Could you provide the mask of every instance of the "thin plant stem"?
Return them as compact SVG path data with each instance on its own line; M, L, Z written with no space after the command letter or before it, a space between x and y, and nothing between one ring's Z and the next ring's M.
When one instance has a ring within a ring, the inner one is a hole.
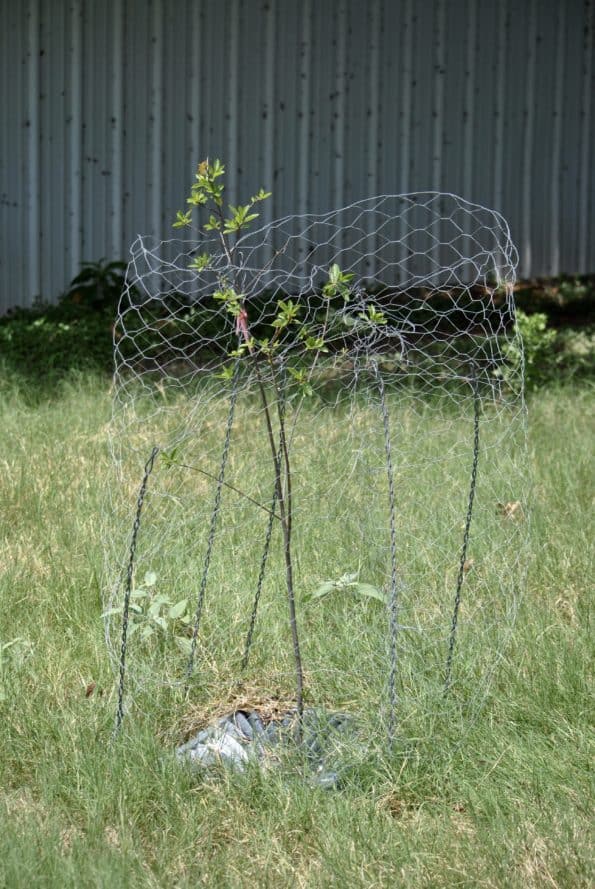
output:
M234 485L223 480L222 485L235 493L239 496L249 501L274 518L280 521L280 516L269 508ZM170 460L171 465L177 466L180 468L199 473L212 480L219 481L218 477L214 474L204 469L179 462L174 460Z
M292 480L290 459L286 436L284 412L281 405L281 394L275 373L273 364L271 360L271 369L276 392L276 400L279 425L280 444L283 456L285 472L285 496L286 500L285 523L282 523L284 543L284 555L286 567L286 582L288 598L289 614L295 665L296 665L297 704L300 730L303 713L303 671L298 633L293 576L292 544L292 521L293 517L292 500Z
M284 466L285 486L283 486L281 470L281 461L278 455L272 423L271 410L258 364L255 360L257 381L263 406L267 431L275 473L275 481L283 539L283 546L286 571L286 584L296 677L296 701L298 713L298 737L301 741L301 727L303 711L303 673L295 604L295 594L293 578L293 565L291 541L292 524L291 493L291 468L285 433L285 426L280 401L280 392L274 374L273 366L271 362L276 393L277 409L279 418L280 440Z
M243 333L249 353L254 362L256 377L262 403L274 470L280 522L282 530L289 615L296 675L296 699L298 714L298 739L301 740L303 708L303 672L297 624L293 575L292 542L292 501L291 468L280 390L276 377L272 357L268 356L276 395L276 403L279 425L279 444L283 462L284 478L282 478L281 457L276 444L270 405L268 401L257 358L249 337L247 326L238 325L238 334ZM221 204L217 203L215 211L220 223L219 234L228 265L234 279L238 275L233 267L240 230L237 231L236 244L230 246L224 230L224 216ZM271 346L280 335L280 328L272 339ZM236 281L232 280L232 284L235 290Z

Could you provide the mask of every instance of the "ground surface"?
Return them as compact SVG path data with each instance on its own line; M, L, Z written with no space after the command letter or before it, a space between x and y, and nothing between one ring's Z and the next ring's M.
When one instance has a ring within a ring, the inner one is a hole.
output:
M159 697L151 718L131 720L116 748L109 745L115 706L113 679L104 646L98 578L102 561L97 516L102 506L106 464L105 429L110 411L107 385L86 378L63 385L59 396L37 403L8 385L3 386L0 410L0 492L2 540L0 551L0 641L3 645L0 702L0 886L237 886L588 887L593 881L590 817L592 797L589 768L594 746L588 707L592 660L587 596L593 551L589 526L592 503L592 394L584 390L543 391L530 402L530 453L536 480L529 584L513 637L485 707L460 746L436 734L420 739L407 755L377 759L339 793L310 788L297 776L273 775L268 783L256 772L237 782L203 782L179 770L163 753L164 741L154 732L170 725L175 707Z

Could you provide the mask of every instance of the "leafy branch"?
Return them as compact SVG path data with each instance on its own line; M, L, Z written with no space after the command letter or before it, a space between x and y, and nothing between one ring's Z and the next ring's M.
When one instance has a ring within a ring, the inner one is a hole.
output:
M225 236L235 234L238 238L243 230L259 217L259 212L253 212L254 207L272 194L261 188L245 205L228 205L229 215L224 211L224 184L218 180L225 175L225 167L218 158L210 164L208 158L199 164L187 203L191 208L186 211L178 211L173 228L184 228L192 226L194 209L205 206L210 209L209 219L203 226L204 230L218 232L223 249L230 264L233 256L233 249ZM208 254L202 254L193 261L191 268L201 270L207 267L211 258Z
M315 601L320 600L332 593L350 593L358 597L365 598L374 599L386 604L388 600L386 593L373 585L359 581L359 572L352 574L346 573L336 580L331 580L323 582L318 588L304 597L306 601Z
M227 353L233 360L244 359L252 363L261 400L275 481L277 508L275 516L281 524L286 575L286 587L296 675L297 708L300 716L303 712L303 673L296 610L292 546L293 512L292 472L290 454L290 444L285 415L286 396L282 370L287 372L303 398L313 394L311 378L321 354L328 351L327 337L332 301L340 298L345 305L351 300L354 274L344 271L335 263L328 269L328 279L322 287L325 309L322 325L310 325L301 317L301 306L291 298L277 299L275 315L271 322L269 335L258 338L251 328L246 297L237 281L238 274L235 256L239 237L259 216L256 206L271 195L262 188L244 204L228 205L228 214L224 206L223 164L217 159L211 164L208 159L199 164L187 203L190 209L178 212L174 227L183 228L192 225L194 211L203 208L209 216L203 230L217 233L227 262L226 268L220 271L212 299L223 306L226 313L234 319L237 345ZM284 361L283 348L287 345L300 347L295 351L308 358L308 370L304 366L290 367ZM346 576L335 583L356 587L360 594L378 598L382 595L372 587L353 580L344 580ZM366 306L366 312L360 314L367 324L386 324L385 316L373 306ZM209 267L212 258L207 252L194 257L191 267L199 272ZM217 376L230 383L235 374L231 366L225 366ZM268 368L273 392L265 386L262 368ZM242 496L248 496L239 490L227 485ZM313 598L326 594L318 592ZM267 508L253 500L260 508Z
M144 574L143 584L132 591L130 606L130 624L128 628L128 639L137 634L142 643L148 644L163 640L172 640L184 654L189 654L191 647L192 614L188 597L175 601L157 590L157 575L152 570ZM108 610L101 616L105 618L115 614L123 614L123 605Z

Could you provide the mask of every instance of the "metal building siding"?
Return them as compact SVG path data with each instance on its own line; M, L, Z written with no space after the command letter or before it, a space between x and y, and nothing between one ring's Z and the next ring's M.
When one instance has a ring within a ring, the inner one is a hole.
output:
M305 0L41 0L0 0L0 115L0 310L30 303L36 295L55 299L85 260L125 257L137 232L168 237L172 217L182 204L198 160L219 155L227 163L230 200L248 195L261 185L272 188L274 199L262 205L265 219L293 212L322 211L377 193L441 188L496 208L506 216L520 251L522 275L595 272L595 166L594 13L592 0Z

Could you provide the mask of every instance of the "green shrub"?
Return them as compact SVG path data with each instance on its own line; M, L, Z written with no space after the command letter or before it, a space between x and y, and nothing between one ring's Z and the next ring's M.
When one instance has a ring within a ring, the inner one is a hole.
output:
M75 368L107 371L111 368L112 336L111 331L112 313L94 311L88 307L60 305L56 306L40 306L30 309L16 311L10 316L0 320L0 354L5 367L18 376L31 380L43 380L54 379Z
M521 310L517 310L516 317L516 326L522 338L525 358L525 380L528 388L533 388L547 381L551 376L554 366L553 349L556 338L556 332L548 328L547 316L541 312L529 316ZM518 358L516 352L516 346L512 345L509 349L509 356L514 363Z
M112 332L118 301L125 284L125 262L101 260L84 264L56 305L41 302L28 309L14 309L0 320L0 362L6 371L24 381L49 384L75 370L88 370L106 373L112 369ZM595 377L595 325L592 318L595 293L593 278L574 277L541 282L529 281L518 289L517 325L524 341L527 385L529 389L558 381L578 380ZM167 334L179 340L192 331L194 314L200 309L189 306L187 311L167 320ZM167 312L167 305L155 303L155 323ZM508 357L511 362L520 361L520 355L512 347ZM259 338L265 335L264 328L254 325L254 335ZM325 300L321 295L321 312Z
M550 328L547 316L543 313L526 314L523 310L516 310L516 324L523 341L526 385L529 390L554 382L567 382L572 379L595 377L595 330L591 327L580 329L568 328L558 331ZM513 344L507 348L507 354L511 367L517 367L521 357L519 348Z
M113 316L115 316L120 296L125 285L126 273L126 263L119 261L108 262L102 259L97 262L89 262L83 263L81 271L72 281L60 301L62 304L67 303L84 306L93 310L109 312Z
M28 381L51 382L74 369L83 370L110 371L112 364L112 329L118 301L125 283L125 264L117 261L111 262L101 260L96 263L84 263L81 271L73 280L56 305L39 302L30 308L13 310L0 320L0 354L4 367L11 373Z
M595 327L591 326L582 329L565 329L558 331L556 341L556 374L563 379L595 379Z
M564 276L542 280L528 280L520 282L516 288L515 296L517 307L530 314L538 312L547 314L549 324L557 328L565 326L578 327L594 322L595 294L595 276L589 276Z

